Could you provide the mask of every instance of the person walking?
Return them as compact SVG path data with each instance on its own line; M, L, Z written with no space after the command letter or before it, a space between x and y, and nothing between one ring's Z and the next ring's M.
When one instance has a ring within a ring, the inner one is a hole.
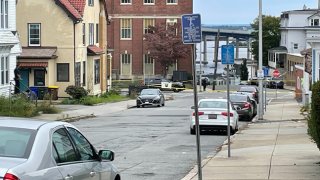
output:
M206 90L207 83L206 78L203 78L201 82L201 83L203 87L203 91L207 91Z

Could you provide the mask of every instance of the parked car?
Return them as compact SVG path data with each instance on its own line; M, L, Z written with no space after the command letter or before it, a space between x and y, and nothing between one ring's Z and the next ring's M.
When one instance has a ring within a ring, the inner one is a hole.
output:
M114 160L114 153L109 150L103 150L97 151L82 133L74 126L68 123L55 121L51 122L34 121L27 119L0 118L0 179L9 180L41 180L48 179L52 180L71 179L91 180L92 179L115 180L120 180L119 170L110 162Z
M254 117L257 113L257 108L258 108L256 100L254 98L252 93L248 92L233 92L233 94L241 94L248 95L250 99L250 101L253 107L253 115Z
M257 103L259 103L259 91L257 87L255 86L241 86L239 90L237 91L240 92L248 92L253 94L253 96Z
M174 82L167 79L159 78L146 78L145 81L145 85L151 88L158 88L162 90L167 90L176 92L183 91L185 88L185 86L183 82Z
M139 107L143 107L148 106L155 105L159 107L161 106L165 106L165 99L163 94L160 89L143 89L140 93L136 100L136 105L139 109Z
M227 108L229 105L230 111L230 126L231 134L234 134L238 129L238 121L239 117L237 112L230 103L228 105L226 99L201 99L198 103L199 124L200 130L200 131L209 130L227 130L228 124L228 113ZM190 118L190 134L195 134L195 114L194 112Z
M251 101L248 95L246 94L230 94L230 100L232 103L232 104L236 110L238 114L240 119L247 120L251 120L253 116L254 112L254 108L252 103L251 105Z
M277 78L273 77L273 79L272 77L268 84L269 89L270 88L283 89L284 87L284 83L282 78Z

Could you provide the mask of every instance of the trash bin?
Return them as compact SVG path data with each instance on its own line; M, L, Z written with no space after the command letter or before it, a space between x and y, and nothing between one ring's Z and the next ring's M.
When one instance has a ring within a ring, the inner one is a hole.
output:
M34 92L34 93L38 98L38 87L34 86L32 86L28 88L33 92Z
M48 87L42 86L37 86L38 90L38 98L39 100L43 100L46 93L47 95L48 92Z
M58 100L58 86L48 86L48 90L50 95L53 101L54 100Z

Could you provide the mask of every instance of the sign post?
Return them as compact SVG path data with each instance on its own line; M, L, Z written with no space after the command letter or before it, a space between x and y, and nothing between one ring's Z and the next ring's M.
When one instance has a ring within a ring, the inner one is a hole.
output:
M221 56L222 64L226 64L227 66L227 109L228 125L227 129L228 139L228 157L232 156L231 155L230 148L230 97L229 72L229 65L232 64L233 66L234 62L234 46L232 45L223 45L221 48Z
M280 75L280 73L278 69L275 69L273 72L273 77L274 77L278 78ZM277 85L277 81L275 81L276 89L276 100L277 98L277 88L278 90Z
M184 44L193 44L193 55L192 59L193 63L193 85L194 97L195 123L196 137L197 151L198 173L198 180L202 180L201 158L200 139L199 117L198 110L198 100L197 89L196 74L197 76L196 69L196 43L201 43L201 19L200 14L187 14L182 16L182 40Z

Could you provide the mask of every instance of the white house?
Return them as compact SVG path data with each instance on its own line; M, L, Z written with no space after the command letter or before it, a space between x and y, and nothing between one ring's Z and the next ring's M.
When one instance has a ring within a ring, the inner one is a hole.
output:
M19 44L18 36L16 30L16 0L0 0L0 39L0 96L8 96L10 92L10 89L13 89L11 82L13 82L14 75L14 71L16 64L16 59L17 55L22 51Z
M286 48L287 54L299 54L300 57L300 53L308 49L312 49L312 70L311 74L312 78L312 82L319 81L320 59L320 0L318 9L311 9L304 6L302 10L296 10L286 11L282 13L281 18L281 39L280 46ZM302 91L303 95L303 102L308 103L311 93L309 89L310 85L309 82L309 73L304 71L304 80L302 81L303 87ZM287 66L287 70L290 71L290 67L298 64L297 61L293 63L286 57L285 63L290 64L290 66ZM305 58L306 60L306 54L302 54L305 55L301 57L301 63L306 68ZM269 58L269 64L271 61Z

